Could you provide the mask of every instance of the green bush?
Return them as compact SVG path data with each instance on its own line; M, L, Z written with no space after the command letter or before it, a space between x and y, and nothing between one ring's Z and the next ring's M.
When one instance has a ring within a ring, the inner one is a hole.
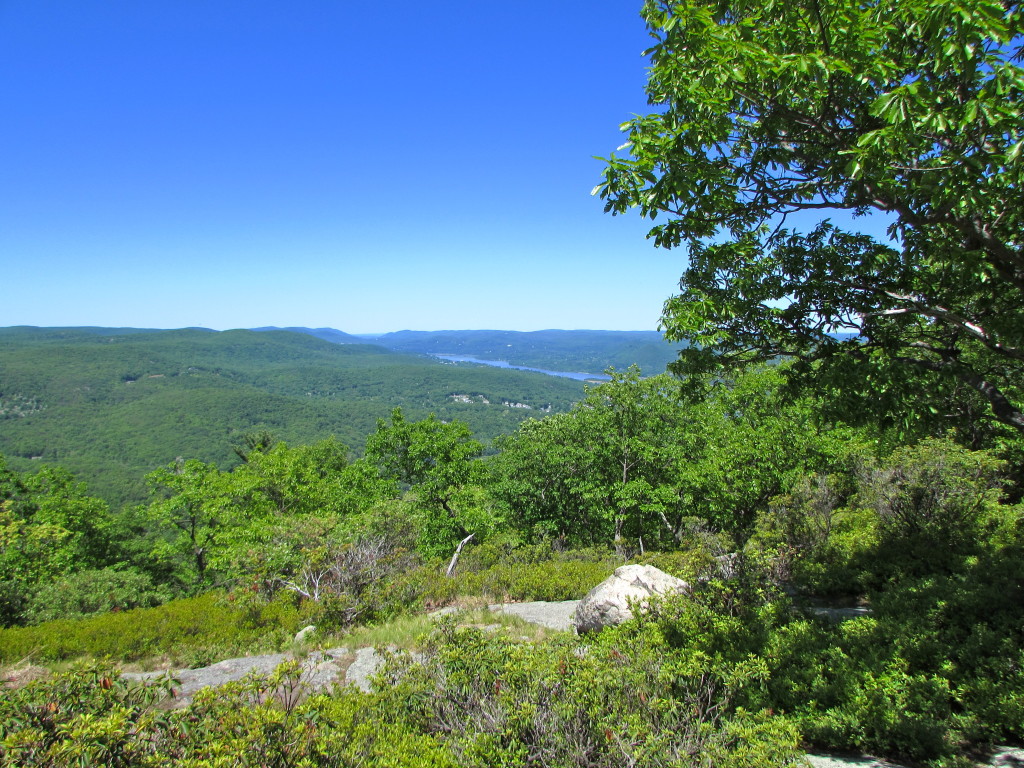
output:
M551 560L534 564L522 563L500 564L476 573L464 573L456 577L456 588L460 594L480 595L496 602L537 601L561 601L581 598L591 589L609 576L618 564L605 561L595 562L579 561Z
M315 696L299 702L296 663L283 665L267 678L254 677L198 693L191 707L164 713L151 706L165 694L169 684L139 685L119 680L114 669L92 666L57 675L13 691L0 691L0 765L23 766L87 765L120 766L152 766L156 765L266 767L327 765L351 768L368 765L384 768L455 768L458 764L449 750L436 737L415 732L409 725L384 716L377 707L369 706L366 697L350 689L333 696Z
M64 619L33 626L0 630L0 661L9 663L28 657L38 661L107 656L119 660L128 661L160 654L193 654L203 647L244 650L258 644L279 647L286 643L301 624L302 616L294 601L287 595L276 601L235 608L219 593L209 593L200 597L175 600L158 607L108 613L81 619Z
M915 760L932 759L955 750L955 736L950 733L951 697L948 683L937 670L914 670L886 635L885 627L873 618L861 618L832 627L817 621L796 621L773 632L763 654L772 664L768 686L769 699L776 708L791 713L810 742L824 749L855 750Z
M798 726L805 740L819 748L862 751L912 761L942 760L957 754L964 742L999 743L1019 741L1024 733L1024 568L1020 550L995 549L958 573L902 579L873 596L874 615L834 624L819 616L802 617L787 600L777 599L745 573L737 582L701 584L691 595L655 602L647 613L618 632L640 631L654 623L670 648L662 662L684 688L696 679L730 692L730 706L755 711L771 709Z
M964 559L978 555L990 542L1014 540L1020 527L1020 510L999 504L1001 462L986 451L970 451L947 440L927 439L917 445L901 448L884 460L863 460L844 475L807 476L796 482L789 494L775 498L767 510L759 514L751 546L774 557L779 578L818 595L854 595L906 576L957 571Z
M877 516L873 511L847 507L854 489L853 477L831 476L806 476L797 481L790 493L773 500L768 509L758 516L749 548L773 558L776 577L817 595L849 595L862 593L864 578L859 569L865 551L877 544Z
M770 626L758 653L768 665L767 683L755 702L791 714L807 740L823 748L867 751L910 760L932 760L958 753L961 744L1019 742L1024 735L1024 558L1020 547L998 548L963 562L956 572L903 577L870 595L874 615L833 625L820 618L790 618Z
M474 629L458 629L451 623L442 623L416 659L395 656L385 668L378 696L388 711L396 713L422 731L442 735L465 765L518 766L534 761L547 766L610 768L624 765L667 766L789 766L797 755L797 732L785 719L726 708L730 691L701 684L699 674L691 679L694 687L680 687L681 669L664 661L671 651L654 625L602 632L585 651L572 637L541 645L520 644Z
M988 538L986 528L1000 518L998 475L1004 465L988 452L967 450L948 441L929 439L915 446L900 449L880 465L863 467L858 478L857 504L877 514L879 529L879 546L868 555L878 567L878 579L885 579L901 573L918 574L955 570L962 557L978 554L980 545Z

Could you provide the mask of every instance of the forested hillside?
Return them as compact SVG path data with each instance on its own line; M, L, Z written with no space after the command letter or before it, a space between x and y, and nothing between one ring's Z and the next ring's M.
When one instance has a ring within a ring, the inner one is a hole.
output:
M15 467L27 468L39 463L58 463L89 481L91 489L116 503L145 497L142 475L180 456L230 465L238 461L231 446L250 431L267 430L287 441L310 442L332 435L357 450L377 420L398 405L419 418L433 412L444 418L462 418L485 440L511 431L529 414L567 409L583 392L579 383L538 374L446 365L430 359L389 352L379 346L334 344L299 333L236 331L220 333L199 329L148 331L133 329L56 329L0 328L0 450Z
M334 343L343 344L361 344L366 343L366 339L339 331L335 329L329 328L283 327L266 326L250 329L261 332L272 331L287 331L306 334Z

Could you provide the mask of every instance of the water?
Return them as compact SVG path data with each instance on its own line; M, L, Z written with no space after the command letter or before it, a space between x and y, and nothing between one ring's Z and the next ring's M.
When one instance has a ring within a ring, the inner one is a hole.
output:
M610 377L604 374L595 374L589 373L556 371L525 366L513 365L506 361L481 359L471 356L448 354L433 354L432 356L448 361L457 362L468 362L482 364L500 368L520 370L534 372L581 381L592 380L609 381Z

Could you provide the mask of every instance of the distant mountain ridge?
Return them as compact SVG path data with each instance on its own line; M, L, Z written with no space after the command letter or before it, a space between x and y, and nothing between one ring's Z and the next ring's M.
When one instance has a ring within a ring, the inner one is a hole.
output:
M367 338L360 337L353 335L331 328L286 327L267 326L250 329L257 332L278 331L285 331L305 334L337 344L365 344L369 343Z
M599 373L610 367L622 370L636 363L647 375L663 372L668 363L674 360L681 345L668 343L657 331L563 330L546 330L529 332L490 330L399 331L376 335L356 336L332 329L293 328L281 329L304 333L336 343L370 343L403 353L437 355L449 354L471 356L486 360L500 360L513 364L558 371ZM266 327L252 330L271 330Z

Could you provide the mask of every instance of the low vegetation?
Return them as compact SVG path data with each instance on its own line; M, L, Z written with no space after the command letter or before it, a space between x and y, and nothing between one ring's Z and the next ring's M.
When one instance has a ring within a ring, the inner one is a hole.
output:
M134 765L168 756L185 764L244 764L252 753L288 766L335 760L340 764L467 765L788 765L800 748L867 751L906 761L954 766L966 749L1024 739L1024 523L1013 450L973 450L940 436L896 440L884 429L821 421L813 399L788 395L778 369L763 369L719 386L703 399L681 399L676 379L617 372L566 413L526 422L488 457L465 424L431 417L411 421L400 408L379 422L359 459L334 439L295 447L256 432L237 444L240 463L230 469L188 458L149 474L150 502L115 514L64 470L1 471L4 606L0 661L15 671L31 663L65 670L0 692L5 715L0 752L8 764L63 764L72 760ZM417 652L392 656L376 694L347 691L304 699L296 691L294 669L201 695L188 707L168 713L156 705L162 691L119 681L114 665L196 667L233 655L290 649L298 629L314 623L319 645L394 644ZM664 601L633 622L593 637L486 631L423 620L424 611L454 603L472 608L503 601L577 599L627 561L651 563L696 585L692 595ZM820 606L866 606L856 618L834 622ZM734 574L723 581L716 557L731 553ZM451 576L444 575L457 546L469 536Z

